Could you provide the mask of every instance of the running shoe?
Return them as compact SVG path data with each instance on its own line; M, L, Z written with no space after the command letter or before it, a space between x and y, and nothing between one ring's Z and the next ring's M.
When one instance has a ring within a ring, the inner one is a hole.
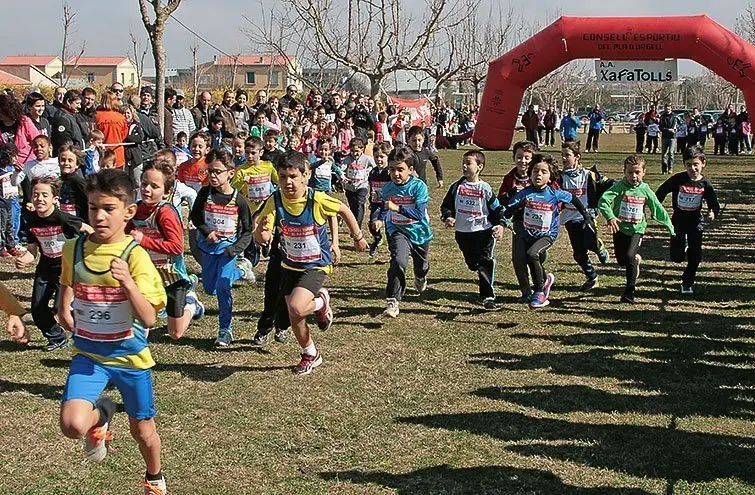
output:
M543 288L543 292L546 300L548 299L553 285L555 281L555 276L551 273L547 274L545 282Z
M255 274L254 274L252 262L246 258L240 257L237 262L237 267L242 273L242 280L243 280L249 283L255 283Z
M390 317L395 318L399 315L399 304L396 298L388 298L386 301L386 308L383 314Z
M597 275L593 278L587 279L585 283L581 286L580 290L584 291L588 291L593 289L599 287L599 280Z
M57 341L49 341L47 345L45 345L42 349L43 352L50 352L55 351L59 349L66 349L70 347L70 339L63 337L65 339Z
M215 348L226 348L230 347L233 342L233 335L231 329L220 329L214 344Z
M426 277L415 277L414 282L415 289L421 294L427 289L427 281Z
M272 333L271 329L264 330L258 330L255 334L252 340L252 344L256 346L260 346L265 347L270 341L270 337Z
M317 297L321 297L324 303L322 308L315 313L318 328L322 331L328 330L331 326L333 322L333 312L330 303L330 297L327 289L321 288Z
M106 456L113 437L112 433L109 429L109 425L116 410L116 405L113 401L106 397L101 397L96 401L95 406L100 412L102 425L92 427L86 434L84 439L86 455L86 459L92 462L101 462Z
M685 295L694 293L693 287L692 285L688 286L685 286L683 283L681 286L681 294L685 294Z
M167 491L165 478L161 476L161 479L157 480L146 480L139 485L144 488L144 495L167 495Z
M275 341L279 343L284 344L288 343L289 339L290 332L289 328L279 329L281 328L275 328L275 333L274 337Z
M527 289L527 291L522 293L518 299L517 300L518 303L523 304L529 304L532 298L533 294L531 290L532 289Z
M323 361L321 355L318 351L316 356L312 356L307 354L301 354L301 359L298 365L293 368L293 374L301 376L306 375L311 373L315 367L321 365Z
M492 311L499 310L501 307L501 305L497 303L495 297L489 297L484 299L483 303L483 307L485 310Z
M530 308L535 309L543 308L549 305L550 303L546 296L545 296L544 292L535 292L529 304Z

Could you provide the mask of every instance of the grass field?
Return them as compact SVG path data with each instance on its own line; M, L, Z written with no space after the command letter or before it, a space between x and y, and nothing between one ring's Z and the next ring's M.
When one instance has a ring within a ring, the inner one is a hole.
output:
M619 305L624 271L613 265L600 266L602 287L588 294L577 291L584 279L571 257L568 239L563 234L550 252L547 267L557 276L549 308L535 312L515 303L518 294L510 260L510 233L498 246L497 290L505 305L500 312L484 313L477 301L475 276L464 266L451 232L441 228L438 209L445 190L432 189L431 215L434 232L428 290L421 298L410 289L397 320L383 318L386 252L376 262L352 249L343 235L344 260L329 281L337 322L327 333L314 333L326 362L311 375L297 379L289 369L298 361L298 346L273 343L263 350L250 345L263 297L261 285L235 288L234 328L238 341L228 352L212 350L217 321L216 301L199 293L208 304L208 315L179 342L171 342L162 329L149 335L157 366L154 371L158 429L163 439L163 465L171 494L315 494L319 493L478 494L755 494L755 306L755 189L752 157L711 157L706 172L716 186L723 209L721 219L709 226L695 295L683 297L678 293L682 267L668 262L668 238L652 221L642 249L644 260L635 306ZM70 356L66 351L43 355L41 334L35 329L28 349L0 340L0 494L134 494L145 469L122 412L114 420L116 450L99 466L84 462L81 443L64 439L57 425L58 408ZM611 135L602 138L602 153L585 155L583 163L618 178L626 151L633 148L633 135ZM28 305L33 271L19 273L6 261L0 276ZM511 162L510 152L489 153L484 176L496 189ZM448 184L460 174L461 150L441 153ZM650 156L646 181L655 189L662 180L659 155ZM602 237L611 240L601 221ZM115 390L106 393L121 401Z

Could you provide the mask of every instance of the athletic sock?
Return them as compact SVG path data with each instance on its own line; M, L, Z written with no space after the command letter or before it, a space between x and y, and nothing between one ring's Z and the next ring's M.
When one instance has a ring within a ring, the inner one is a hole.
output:
M147 470L145 477L147 481L157 481L162 479L163 477L161 471L156 474L150 474Z
M313 341L309 346L303 348L303 353L310 356L316 356L317 354L317 350L315 345Z
M315 312L320 311L324 306L325 302L323 298L319 296L316 296L314 300L315 304Z

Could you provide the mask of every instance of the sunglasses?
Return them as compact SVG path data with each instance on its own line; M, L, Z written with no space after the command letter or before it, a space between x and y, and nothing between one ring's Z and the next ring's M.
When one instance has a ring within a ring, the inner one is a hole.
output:
M116 93L123 93L124 91L124 89L111 88L111 92L112 91Z

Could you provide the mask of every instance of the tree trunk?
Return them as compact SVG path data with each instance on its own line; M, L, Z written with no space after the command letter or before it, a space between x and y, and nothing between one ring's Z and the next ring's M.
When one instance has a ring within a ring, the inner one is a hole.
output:
M157 21L151 37L156 73L156 78L155 97L157 104L157 117L159 126L164 140L166 132L172 132L172 130L165 129L165 101L164 97L165 89L165 51L163 43L163 39L164 25L160 25Z
M373 99L380 93L381 89L381 83L384 76L378 77L370 77L370 95Z

